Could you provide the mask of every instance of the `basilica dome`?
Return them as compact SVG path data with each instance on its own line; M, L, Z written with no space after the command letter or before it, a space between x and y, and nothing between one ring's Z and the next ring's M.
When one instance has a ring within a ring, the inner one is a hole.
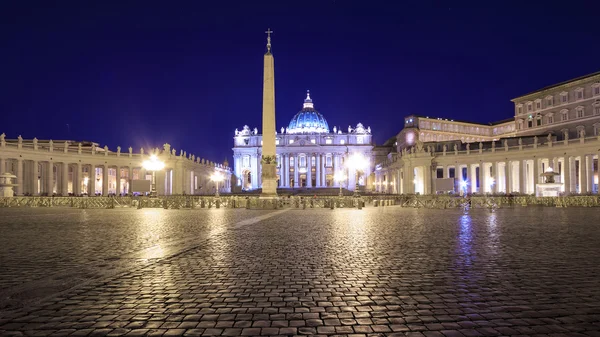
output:
M291 134L306 133L329 133L329 129L328 124L323 115L313 108L314 106L309 92L307 92L307 98L304 100L303 109L294 116L290 122L286 132Z

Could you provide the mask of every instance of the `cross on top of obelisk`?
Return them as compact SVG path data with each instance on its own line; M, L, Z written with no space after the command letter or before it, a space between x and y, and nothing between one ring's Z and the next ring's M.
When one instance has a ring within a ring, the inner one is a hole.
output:
M267 51L270 52L271 50L271 33L273 33L273 32L269 27L267 31L264 32L267 34Z

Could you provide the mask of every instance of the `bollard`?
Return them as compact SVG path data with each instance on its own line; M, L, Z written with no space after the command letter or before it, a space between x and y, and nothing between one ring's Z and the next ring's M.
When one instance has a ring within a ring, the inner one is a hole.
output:
M114 209L115 207L115 199L114 197L109 200L111 201L109 205L110 205L109 207L110 209Z
M302 203L303 209L306 209L306 200L303 200Z
M221 201L220 200L216 200L216 206L215 206L218 210L220 207Z
M201 208L205 208L205 200L203 199L202 198L200 204Z
M142 209L142 199L139 199L137 203L137 209Z
M335 208L335 204L334 200L330 200L329 203L330 201L330 209L334 210L333 209Z
M378 205L379 201L377 200L373 200L373 205L374 207L378 207Z
M166 199L163 199L163 207L164 209L168 209L168 204Z
M359 198L359 200L357 200L357 207L360 211L362 208L362 202Z

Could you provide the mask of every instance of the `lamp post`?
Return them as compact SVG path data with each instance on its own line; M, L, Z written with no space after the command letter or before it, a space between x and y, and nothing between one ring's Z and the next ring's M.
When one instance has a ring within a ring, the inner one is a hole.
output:
M154 154L152 154L149 160L145 160L142 164L143 168L148 171L152 171L152 175L151 188L150 197L153 198L157 197L156 186L156 171L162 170L165 166L165 163L159 160L157 156Z
M219 182L223 181L224 180L224 176L220 172L216 172L212 174L210 178L216 184L216 188L215 197L219 198Z
M339 184L339 196L341 197L343 196L342 187L342 182L346 180L347 178L343 171L337 171L339 172L335 173L334 178Z
M356 197L360 197L359 188L358 173L363 170L366 165L366 160L363 156L362 154L356 153L350 157L348 163L349 167L354 169L355 171L355 188L353 196Z

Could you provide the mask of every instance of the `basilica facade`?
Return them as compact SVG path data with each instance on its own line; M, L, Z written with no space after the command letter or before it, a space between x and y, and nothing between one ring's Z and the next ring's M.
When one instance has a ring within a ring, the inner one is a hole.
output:
M342 187L354 190L357 180L359 188L365 188L368 184L374 163L371 129L359 123L354 127L350 126L345 130L335 126L331 128L323 115L316 109L308 91L300 112L295 114L287 125L276 132L276 158L278 188L290 189L301 188L313 188ZM252 190L261 188L261 160L262 136L256 127L252 129L246 125L241 130L235 129L233 141L234 173L237 178L239 186L244 190ZM362 167L358 169L346 164L350 157L359 158L362 162ZM335 179L336 173L342 173L346 178L342 180Z
M540 195L541 188L548 186L543 174L556 175L555 181L560 194L598 194L600 144L600 72L549 86L514 99L514 117L495 123L481 124L412 115L405 118L403 129L399 132L386 158L376 164L372 190L383 193L418 194L465 193L512 193Z

